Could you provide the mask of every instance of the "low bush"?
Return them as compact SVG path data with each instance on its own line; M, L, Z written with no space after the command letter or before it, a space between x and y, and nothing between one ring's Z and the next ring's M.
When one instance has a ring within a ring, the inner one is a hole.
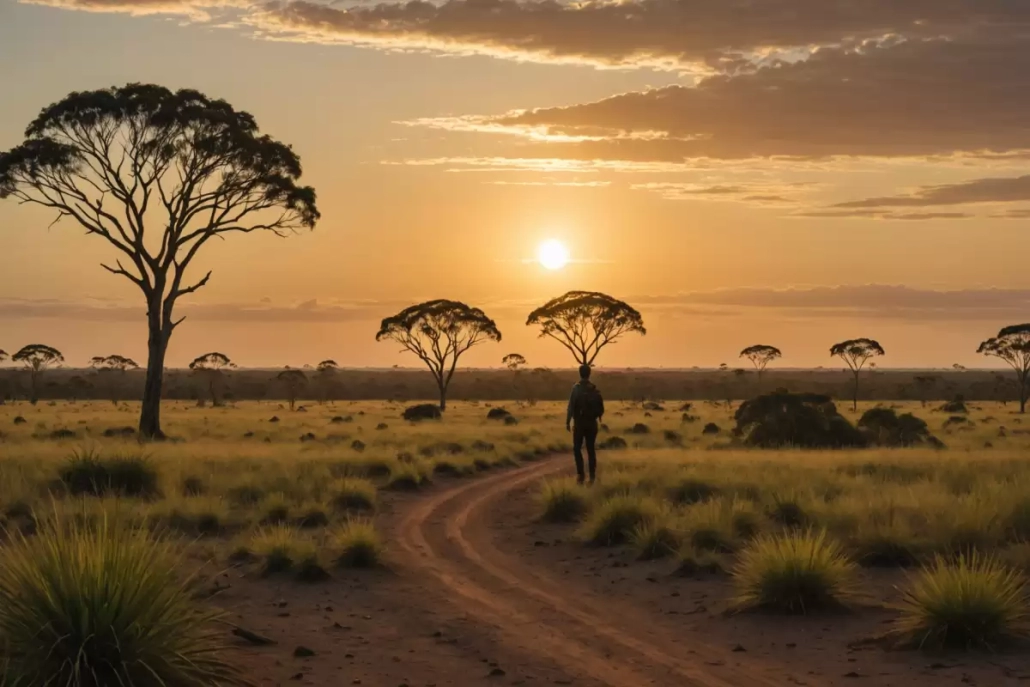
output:
M333 507L341 511L374 511L377 503L377 491L375 485L366 479L354 478L346 478L336 482L331 489L331 502Z
M378 564L382 556L383 546L379 536L371 522L362 520L353 520L346 523L330 535L330 547L334 553L337 565L350 568L369 568Z
M960 555L951 560L940 557L912 578L898 609L901 613L891 632L901 646L925 649L957 648L961 649L980 648L994 649L1008 641L1030 638L1030 620L1025 579L1021 575L993 558L974 552Z
M92 450L75 453L59 470L59 479L72 495L83 495L102 496L112 493L121 496L144 498L158 495L158 473L152 463L144 456L104 457Z
M580 531L582 537L590 543L603 546L610 546L622 544L628 541L634 529L655 518L660 511L658 504L650 499L638 496L620 495L608 499L600 504L589 514Z
M543 482L538 498L542 510L541 518L546 521L553 522L573 522L581 520L589 508L589 500L585 489L570 478L565 478L556 480L547 480Z
M762 609L791 614L803 614L811 611L838 608L856 595L856 565L846 557L838 544L828 538L825 532L804 532L796 531L778 535L767 535L754 540L742 552L732 572L737 591L734 602L737 609Z
M221 615L194 604L189 582L177 578L178 557L169 541L152 538L145 530L118 527L104 520L91 526L53 521L28 540L15 533L3 548L4 565L0 567L0 635L4 640L8 683L14 687L42 685L131 685L138 687L247 684L238 671L223 658L224 644L212 626Z

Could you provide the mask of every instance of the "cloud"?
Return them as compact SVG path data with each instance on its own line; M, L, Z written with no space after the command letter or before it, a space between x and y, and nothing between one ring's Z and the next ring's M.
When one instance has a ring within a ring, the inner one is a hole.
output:
M872 209L834 210L821 209L796 212L791 217L810 218L893 220L908 221L949 220L971 219L975 215L959 212L922 212L914 213L894 212Z
M1025 321L1030 310L1030 289L975 288L953 289L931 289L897 285L868 284L832 286L799 286L783 289L761 288L738 288L691 292L662 296L638 296L628 300L643 309L648 306L677 307L717 306L768 310L812 317L856 317L923 320L952 320Z
M1030 202L1030 175L1010 178L985 178L954 184L923 187L910 194L866 199L839 203L833 206L839 208L853 208L926 207L989 203Z
M230 8L247 8L251 3L247 0L21 0L26 4L32 4L68 10L74 10L98 13L119 13L134 16L165 15L176 15L183 16L195 22L209 22L214 20L215 13Z
M747 61L775 58L799 59L812 46L855 45L867 40L898 36L933 37L1023 25L1029 20L1025 6L1006 0L865 0L859 12L852 0L764 0L760 2L693 0L645 0L566 2L551 0L449 0L438 3L422 1L335 6L299 0L266 4L249 19L262 34L279 39L367 45L391 49L422 50L456 54L484 54L510 59L589 64L606 67L641 66L669 69L739 69Z
M622 94L586 104L518 111L474 120L482 130L523 136L555 157L586 160L620 160L678 162L695 159L742 160L764 158L806 160L848 157L894 158L963 155L970 157L1025 155L1030 148L1030 126L1025 114L1030 108L1030 90L1025 88L1025 74L1030 73L1030 38L1001 31L994 34L977 34L949 39L915 40L865 46L860 49L822 49L805 60L743 74L712 76L694 87L672 86ZM448 128L454 117L444 122L421 120L421 125Z
M632 184L633 189L649 191L671 200L684 200L741 203L762 206L783 206L798 204L801 200L799 194L815 186L809 182L779 183L754 182L711 184L661 182Z
M204 321L245 322L256 321L282 323L301 322L336 322L377 320L401 309L411 303L388 301L321 302L313 299L290 305L274 305L270 299L264 298L255 303L231 303L183 304L176 309L176 315L185 315L189 320ZM145 309L130 302L95 299L71 300L2 298L0 302L0 318L53 318L82 321L145 321Z

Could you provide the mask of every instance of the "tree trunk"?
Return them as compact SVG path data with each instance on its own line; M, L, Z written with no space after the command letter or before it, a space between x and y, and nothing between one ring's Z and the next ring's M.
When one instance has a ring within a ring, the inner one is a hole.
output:
M857 370L854 374L853 406L853 411L857 413L857 404L859 392L859 373Z
M440 400L439 405L441 412L446 411L446 388L440 383L439 388Z
M30 401L31 405L36 405L39 399L38 392L38 373L34 370L30 372Z
M1028 376L1022 373L1019 378L1019 382L1020 388L1019 392L1020 398L1020 414L1025 414L1025 410L1028 397Z
M151 313L148 319L149 334L148 347L148 359L139 426L139 438L146 440L160 440L165 438L160 421L160 413L165 355L167 347L167 338L161 326L160 311L158 306L151 305ZM155 317L154 311L159 312Z

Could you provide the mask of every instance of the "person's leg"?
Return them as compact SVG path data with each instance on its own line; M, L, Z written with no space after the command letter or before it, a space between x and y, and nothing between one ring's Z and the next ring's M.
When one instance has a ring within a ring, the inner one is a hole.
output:
M584 481L584 464L582 452L582 447L586 436L580 427L574 425L573 438L573 449L577 475L577 481L581 483Z
M598 430L596 426L589 431L585 433L585 440L588 456L589 479L592 484L595 480L597 463L596 458L596 441Z

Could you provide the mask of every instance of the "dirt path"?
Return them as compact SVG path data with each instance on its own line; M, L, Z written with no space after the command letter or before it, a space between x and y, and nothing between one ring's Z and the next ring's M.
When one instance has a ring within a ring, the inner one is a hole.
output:
M532 568L504 550L504 533L490 526L490 511L512 494L530 483L568 468L568 458L560 457L462 484L411 504L411 508L399 522L395 535L402 566L420 571L461 613L501 638L506 648L519 654L523 668L531 668L534 661L562 666L575 680L575 685L719 687L785 685L783 669L731 653L728 648L708 646L699 637L667 635L635 609L550 577L545 571ZM572 684L559 678L558 684Z

